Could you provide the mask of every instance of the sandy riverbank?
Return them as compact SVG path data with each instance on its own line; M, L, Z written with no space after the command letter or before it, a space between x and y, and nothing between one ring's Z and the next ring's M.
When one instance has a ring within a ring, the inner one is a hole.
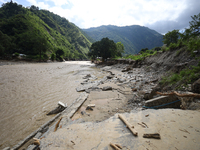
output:
M97 85L85 89L89 94L88 98L72 118L66 118L64 114L56 132L53 132L55 125L45 134L41 138L41 143L40 148L43 149L89 149L107 149L111 150L110 142L119 144L125 149L153 149L151 150L160 149L199 149L200 147L199 143L200 137L199 119L200 111L198 110L193 111L177 109L143 110L142 107L144 104L142 99L145 93L156 87L155 78L157 78L156 72L146 72L141 68L135 68L129 72L120 72L124 68L119 68L123 65L115 65L113 68L108 66L100 69L110 73L106 80ZM138 132L138 137L133 136L118 117L118 113L122 113L131 125L133 125ZM159 133L162 139L155 139L143 138L143 133ZM93 110L86 110L87 106L95 103L95 107L92 107ZM144 122L148 125L147 129L138 124ZM113 87L108 90L104 91L103 87ZM90 84L90 80L86 81ZM132 89L138 89L135 91ZM128 112L130 113L123 113Z
M62 119L56 132L53 132L55 128L56 123L44 134L40 136L41 142L40 149L112 149L109 145L110 142L118 143L125 149L187 149L193 145L195 150L200 147L197 141L200 139L199 134L200 129L198 125L200 123L197 118L200 114L199 110L193 111L174 109L150 110L143 110L142 106L144 106L144 95L153 89L157 86L157 78L159 78L157 72L147 72L142 68L134 68L129 71L122 72L127 65L117 64L113 66L99 66L97 69L88 67L89 64L81 65L77 67L77 63L70 62L66 63L55 63L49 67L58 71L48 72L48 68L46 65L34 75L42 73L47 71L51 76L48 78L47 74L43 74L46 75L42 81L47 78L50 81L54 81L54 88L57 89L58 95L55 95L53 102L49 110L53 109L59 100L69 104L68 106L84 91L88 94L88 98L82 105L74 115L70 119L67 111L62 115ZM134 125L139 134L138 137L134 137L118 118L117 113L126 113L123 114L132 125ZM161 140L153 139L144 139L142 136L146 131L157 132L161 135ZM58 98L60 94L60 91L62 91L69 94L67 101ZM149 127L149 129L144 128L137 123L145 122ZM87 106L92 104L95 105L92 110L86 110ZM47 87L42 84L45 88L49 87L53 88L50 84L44 83L48 85ZM184 142L185 139L189 143L179 144L175 145L178 143ZM69 82L60 84L63 81L71 81ZM50 102L50 97L48 97L48 102ZM33 64L30 68L34 68ZM66 88L62 87L68 87L66 92Z

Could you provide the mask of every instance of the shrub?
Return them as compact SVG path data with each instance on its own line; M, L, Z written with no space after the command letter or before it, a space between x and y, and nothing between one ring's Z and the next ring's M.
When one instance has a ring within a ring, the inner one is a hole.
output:
M20 54L16 52L15 51L14 56L18 57L19 55Z
M196 50L199 50L200 48L200 38L196 37L197 38L190 38L190 39L187 45L188 49L188 51L192 52Z
M52 53L51 55L51 59L53 62L56 58L56 57L55 53Z
M170 43L169 48L171 50L175 50L177 48L177 44L175 43Z

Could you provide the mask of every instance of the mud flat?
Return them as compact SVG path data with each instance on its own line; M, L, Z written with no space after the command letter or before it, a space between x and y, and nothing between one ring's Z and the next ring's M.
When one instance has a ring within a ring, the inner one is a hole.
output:
M124 149L185 149L199 149L200 147L198 142L200 139L200 126L199 128L200 119L199 121L200 110L189 110L173 109L173 105L169 105L169 108L163 109L146 109L144 108L146 100L160 96L154 93L157 83L159 77L157 72L147 72L142 68L138 68L126 69L129 66L117 64L118 65L110 66L100 67L102 71L109 73L109 74L102 78L97 78L92 74L81 77L85 79L77 88L77 91L84 91L89 94L87 99L72 117L66 117L67 114L64 115L56 131L54 131L56 123L44 134L40 138L40 149L113 149L110 145L111 142L119 145ZM134 136L122 121L119 119L118 114L122 114L132 128L133 125L135 130L138 132L138 136ZM145 138L154 135L159 136L160 139L150 138Z

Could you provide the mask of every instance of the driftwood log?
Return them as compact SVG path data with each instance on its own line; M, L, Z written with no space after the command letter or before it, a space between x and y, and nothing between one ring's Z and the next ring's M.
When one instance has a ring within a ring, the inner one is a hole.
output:
M138 134L138 132L132 128L134 128L134 126L132 126L120 113L118 116L126 125L133 134L133 135L137 136Z
M166 93L156 92L156 94L163 95L175 95L181 97L195 97L200 98L200 94L192 93L194 94L181 94L175 91L174 91L170 93Z

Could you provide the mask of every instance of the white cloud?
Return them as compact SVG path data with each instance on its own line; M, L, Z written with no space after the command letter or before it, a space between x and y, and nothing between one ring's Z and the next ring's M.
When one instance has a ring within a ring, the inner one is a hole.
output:
M53 3L57 6L61 6L67 4L68 4L68 0L44 0L46 1L50 1L55 2Z
M179 21L180 15L184 13L190 7L194 6L193 2L194 3L199 1L197 0L175 0L177 1L171 0L139 0L141 1L135 0L44 0L41 2L43 0L27 0L33 5L37 6L41 9L46 9L59 15L65 18L74 23L81 28L85 28L94 27L102 25L108 25L108 24L120 26L133 25L143 25L141 26L147 25L152 26L159 22L164 22L169 21L170 23L174 22L174 23ZM55 6L51 6L46 3L50 1L54 2ZM63 5L71 6L67 9L63 9Z

